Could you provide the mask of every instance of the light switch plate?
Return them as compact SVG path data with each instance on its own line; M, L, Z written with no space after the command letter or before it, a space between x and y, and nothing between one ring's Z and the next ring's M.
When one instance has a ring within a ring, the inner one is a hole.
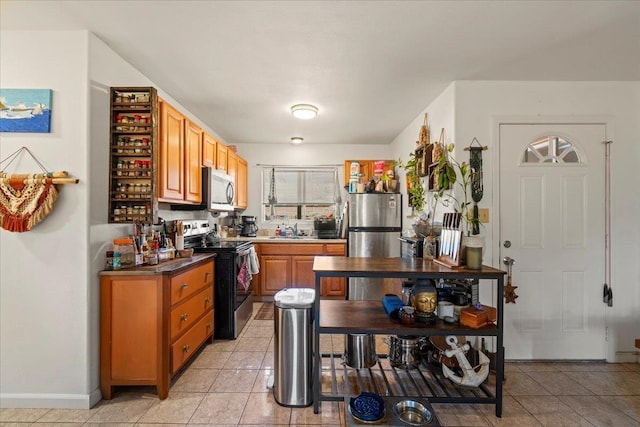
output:
M489 208L479 208L478 211L478 219L480 223L489 223Z

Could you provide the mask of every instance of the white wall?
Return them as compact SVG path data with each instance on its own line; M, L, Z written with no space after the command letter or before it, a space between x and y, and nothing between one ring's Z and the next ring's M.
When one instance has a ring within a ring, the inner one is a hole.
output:
M437 141L440 137L441 129L445 128L444 139L446 145L456 141L455 134L455 94L456 86L453 82L396 137L391 144L394 159L400 158L402 162L406 163L411 152L415 150L417 146L416 142L419 140L419 133L424 121L424 114L428 113L428 121L430 129L430 138L431 142ZM407 201L406 186L406 176L403 170L397 170L400 176L403 199ZM411 219L406 217L411 213L411 208L407 208L403 224L403 229L410 229ZM445 211L442 207L438 206L435 212L435 221L440 222ZM431 207L435 206L433 197L431 193L427 192L426 202ZM423 186L427 188L426 178L422 178Z
M640 82L507 82L461 81L456 83L456 134L460 147L469 145L473 137L477 137L482 144L490 147L483 159L483 166L486 170L484 196L480 206L492 208L492 223L487 224L488 259L493 259L493 265L498 266L499 260L494 259L499 255L496 224L497 202L492 183L495 176L497 160L494 155L499 136L495 133L496 122L501 118L519 116L523 119L541 118L548 119L553 117L580 122L604 119L607 127L607 138L613 140L611 161L612 187L612 284L614 291L614 307L607 310L607 324L609 328L609 348L608 361L636 361L635 357L627 353L622 355L616 352L634 352L633 342L640 330L640 244L640 228L637 223L640 216L640 177L635 171L640 163Z
M218 136L165 92L116 54L98 38L84 31L66 32L27 32L1 31L0 36L0 87L5 88L53 88L52 132L48 134L0 133L0 160L24 145L30 148L48 169L68 171L80 180L79 185L64 185L52 214L28 233L11 233L0 229L0 407L41 407L88 408L100 400L99 383L99 283L98 272L104 268L104 252L110 248L113 238L131 233L130 226L107 224L109 117L109 86L154 86L162 96L213 135ZM23 156L6 172L31 173L39 171L36 163ZM202 217L201 213L181 213L180 216ZM172 216L173 212L161 211L161 215Z
M0 159L4 158L22 146L28 147L49 170L65 170L80 180L79 185L61 185L59 198L51 214L29 232L17 234L0 229L0 406L19 407L27 400L32 407L88 407L91 389L89 385L88 316L91 309L88 304L88 203L89 197L87 132L88 115L87 62L88 38L86 32L0 32L0 87L5 88L40 88L53 90L51 133L0 133ZM32 173L40 171L38 165L25 155L6 170L12 173Z
M495 127L498 120L505 117L535 118L539 117L588 122L592 118L606 122L608 138L613 140L612 155L612 283L614 290L614 308L607 311L607 322L609 329L609 348L608 361L635 361L633 343L640 329L640 264L640 228L637 223L640 216L640 175L635 172L640 161L640 82L513 82L459 81L453 83L424 111L429 113L432 141L438 137L440 127L446 127L446 133L456 145L454 156L461 161L469 157L462 150L476 137L481 144L490 147L483 155L484 181L484 196L478 206L490 208L490 221L481 231L487 237L484 263L499 267L497 234L497 200L493 192L493 185L496 175L496 146L498 142ZM422 113L408 125L393 142L393 154L405 157L413 150L423 118Z

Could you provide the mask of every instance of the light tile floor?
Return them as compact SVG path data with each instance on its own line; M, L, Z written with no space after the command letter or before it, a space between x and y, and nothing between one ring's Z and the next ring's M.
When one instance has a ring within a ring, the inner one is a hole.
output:
M268 377L273 374L273 321L252 319L237 340L215 342L206 346L186 369L173 380L168 399L161 401L157 399L154 387L117 388L114 399L100 402L90 410L44 409L0 409L0 426L48 425L58 427L82 425L129 426L157 426L198 425L227 426L313 425L332 426L345 425L344 406L336 403L323 402L320 414L313 414L313 408L287 408L279 406L267 386ZM494 405L446 404L433 404L434 410L444 426L640 426L640 364L572 363L506 363L502 418L495 417ZM320 343L324 351L343 352L343 335L323 336ZM255 303L255 314L263 303Z

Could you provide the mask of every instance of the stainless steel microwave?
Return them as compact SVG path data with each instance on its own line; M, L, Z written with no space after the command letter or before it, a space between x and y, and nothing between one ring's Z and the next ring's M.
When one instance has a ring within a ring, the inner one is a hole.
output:
M234 210L233 200L234 200L235 185L233 177L227 174L222 171L211 168L205 168L206 190L206 209L212 212L230 212Z

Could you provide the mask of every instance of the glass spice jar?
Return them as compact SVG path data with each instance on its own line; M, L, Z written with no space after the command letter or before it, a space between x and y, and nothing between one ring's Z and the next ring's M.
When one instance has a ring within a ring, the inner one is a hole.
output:
M114 251L106 251L106 269L111 270L113 269L113 265Z
M121 262L121 254L118 252L114 252L113 255L112 262L112 266L113 270L117 270L121 268L122 267Z

